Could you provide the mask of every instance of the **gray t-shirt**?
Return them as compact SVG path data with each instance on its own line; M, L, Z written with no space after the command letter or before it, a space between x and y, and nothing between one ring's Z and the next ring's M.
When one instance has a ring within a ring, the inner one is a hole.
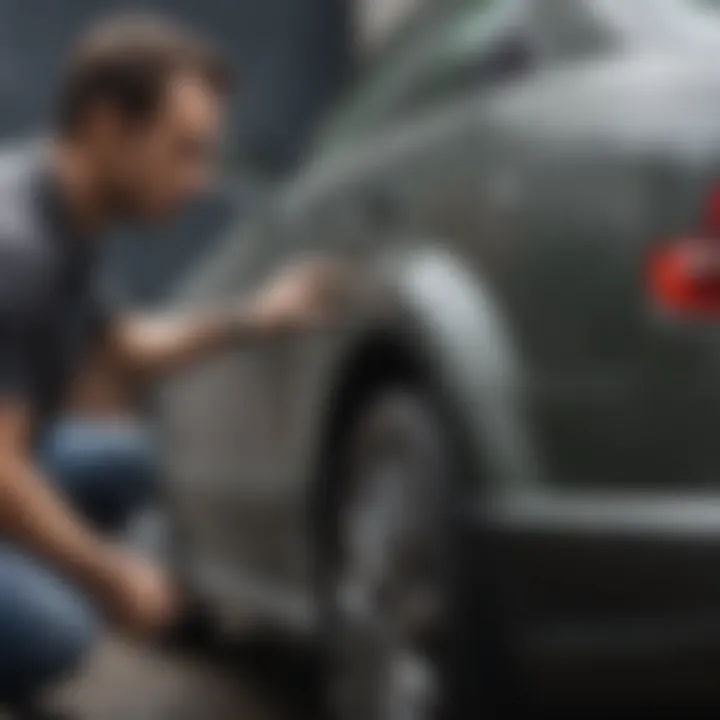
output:
M37 144L23 149L0 154L0 399L19 399L28 403L33 411L35 432L44 429L60 410L71 383L92 346L99 342L107 322L108 312L96 286L95 267L95 243L74 233L57 187L48 169L45 149Z

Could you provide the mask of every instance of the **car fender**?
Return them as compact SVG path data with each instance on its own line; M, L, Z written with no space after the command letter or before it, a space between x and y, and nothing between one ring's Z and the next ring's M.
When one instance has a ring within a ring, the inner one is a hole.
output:
M468 270L468 264L448 251L431 244L386 255L378 262L373 274L384 291L375 295L391 299L393 322L402 324L414 339L413 350L421 354L434 373L433 381L439 385L461 427L473 471L478 501L486 501L488 490L495 498L537 484L539 470L527 425L528 417L523 407L523 370L520 357L503 316L502 310L483 279Z

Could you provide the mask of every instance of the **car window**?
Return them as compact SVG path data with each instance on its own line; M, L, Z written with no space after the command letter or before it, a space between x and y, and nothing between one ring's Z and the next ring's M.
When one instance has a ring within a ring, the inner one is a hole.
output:
M499 52L500 57L488 57L495 48L508 20L522 4L520 0L443 0L411 27L368 75L354 94L331 118L320 134L317 150L350 142L389 121L418 110L423 105L462 94L473 81L479 88L491 69L512 71L525 57L518 43Z

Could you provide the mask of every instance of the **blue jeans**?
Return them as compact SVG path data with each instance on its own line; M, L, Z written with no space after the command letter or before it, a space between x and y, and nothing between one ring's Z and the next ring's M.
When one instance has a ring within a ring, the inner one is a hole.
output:
M46 684L62 678L76 668L92 645L102 626L99 614L82 591L68 583L43 564L14 547L0 544L0 703L11 703L31 698ZM149 438L139 427L114 423L89 423L67 420L50 433L39 449L40 463L56 486L86 518L101 531L120 531L133 514L152 499L156 489L154 458Z

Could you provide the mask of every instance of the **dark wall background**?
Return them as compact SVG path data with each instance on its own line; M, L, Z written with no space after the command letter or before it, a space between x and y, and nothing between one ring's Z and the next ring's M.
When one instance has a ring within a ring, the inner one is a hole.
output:
M352 62L349 11L349 0L147 0L141 3L124 0L0 0L0 138L13 139L30 135L46 127L51 114L54 88L65 57L78 33L91 22L112 12L150 10L173 15L223 45L241 80L241 92L232 109L228 153L248 158L277 174L288 173L321 114L349 78ZM108 259L115 279L132 301L151 302L164 298L179 276L191 270L230 221L250 209L243 206L243 194L231 190L223 198L191 212L149 244L149 234L133 232L134 239L112 248Z

